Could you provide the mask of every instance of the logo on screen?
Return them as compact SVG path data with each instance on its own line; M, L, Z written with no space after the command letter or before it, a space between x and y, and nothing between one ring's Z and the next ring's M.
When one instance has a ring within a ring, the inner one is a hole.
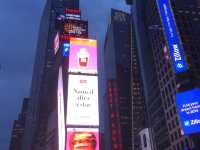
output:
M185 121L184 124L186 126L190 126L190 121Z

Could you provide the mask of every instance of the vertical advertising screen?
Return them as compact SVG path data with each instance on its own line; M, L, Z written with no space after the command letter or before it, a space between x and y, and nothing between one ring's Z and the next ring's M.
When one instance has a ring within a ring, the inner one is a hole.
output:
M66 150L99 150L99 132L97 128L69 128L68 127L67 132Z
M70 41L70 48L69 65L69 72L82 73L86 73L97 74L97 44L96 40L84 39L75 38L71 38Z
M59 146L58 150L64 150L65 148L65 125L64 108L64 103L63 86L63 80L62 71L62 67L60 67L59 70L58 81L57 98L58 117L58 146Z
M99 121L98 100L98 81L97 76L76 75L75 75L69 75L68 80L68 91L67 110L67 117L66 121L67 125L84 125L97 126L99 125Z
M173 13L171 8L170 5L169 0L157 0L157 4L160 15L163 25L168 45L173 66L176 73L185 72L187 69L186 62L184 56L184 52L183 50L181 41L179 36L177 32L175 21L173 17Z
M200 89L198 88L192 90L176 94L176 102L179 114L180 119L184 133L185 135L190 134L200 132Z
M56 54L59 48L60 44L59 38L59 34L58 31L54 39L54 54Z

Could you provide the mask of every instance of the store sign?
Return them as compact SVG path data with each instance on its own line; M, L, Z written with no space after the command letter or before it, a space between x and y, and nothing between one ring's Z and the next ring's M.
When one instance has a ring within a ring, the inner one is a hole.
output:
M99 130L96 128L68 128L67 131L67 137L66 146L66 150L99 150Z
M173 17L173 13L169 3L169 0L157 0L157 4L160 14L164 29L166 37L166 41L167 40L170 53L171 57L175 72L177 73L184 72L188 69L187 68L186 62L184 56L184 52L183 50L181 41L179 36L177 32L175 21Z
M67 19L69 20L64 20L62 25L63 33L66 36L74 37L83 38L87 38L88 34L88 23L87 21L83 21L71 20Z
M198 88L192 90L180 93L179 92L176 96L176 101L179 114L180 118L180 119L184 133L185 134L190 134L200 132L200 89Z
M70 40L70 48L69 65L69 72L82 73L86 73L97 74L97 45L96 40L84 39L73 38L71 39Z
M60 43L59 38L59 34L58 31L54 39L54 53L56 54L59 49Z
M69 75L68 80L68 91L67 110L67 117L66 121L67 125L84 125L97 126L99 125L99 121L98 100L98 81L97 76L76 75L75 75Z

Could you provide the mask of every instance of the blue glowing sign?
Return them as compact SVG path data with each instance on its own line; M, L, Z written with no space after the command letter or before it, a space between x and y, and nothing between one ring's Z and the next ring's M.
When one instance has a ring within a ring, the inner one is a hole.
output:
M188 91L176 94L176 103L177 105L180 118L180 119L184 133L185 134L190 134L200 132L200 89L198 88Z
M174 20L172 11L168 0L157 0L158 9L160 13L161 18L163 25L166 37L166 41L167 40L170 53L171 57L175 72L177 73L184 72L187 70L186 62L184 56L183 50L180 38L178 35L176 28L175 22Z
M69 56L69 50L70 44L66 42L63 44L63 56Z

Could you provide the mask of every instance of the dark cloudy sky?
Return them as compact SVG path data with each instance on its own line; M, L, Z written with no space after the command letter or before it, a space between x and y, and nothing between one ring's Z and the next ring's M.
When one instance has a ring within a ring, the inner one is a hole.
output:
M20 111L23 98L29 95L30 84L32 75L32 70L38 31L40 18L45 4L45 0L0 0L0 64L1 68L0 73L0 150L7 150L8 148L12 126L13 121L17 118L19 111ZM88 19L90 28L90 36L99 40L99 46L101 50L102 46L110 13L110 8L117 8L121 10L128 10L128 8L122 0L81 0L81 7L84 18Z

